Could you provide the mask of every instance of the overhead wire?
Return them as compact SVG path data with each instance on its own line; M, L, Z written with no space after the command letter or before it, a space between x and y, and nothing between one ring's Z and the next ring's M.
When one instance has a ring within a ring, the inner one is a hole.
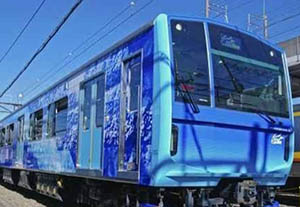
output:
M235 10L244 6L252 2L253 2L253 0L249 0L247 1L242 3L230 9L231 13L234 9ZM217 14L216 16L212 17L214 19L222 15L222 13Z
M280 23L287 21L296 17L300 15L300 11L299 13L294 14L290 16L282 18L282 19L274 21L269 23L266 28L269 28ZM253 30L255 31L259 30L257 29ZM299 9L296 10L299 11Z
M300 12L297 13L292 15L291 15L287 17L281 19L275 22L269 24L268 27L269 28L277 24L287 21L296 17L300 15Z
M82 51L78 54L75 56L70 60L60 67L55 71L56 73L68 66L71 63L81 56L93 47L99 42L102 40L117 29L122 25L128 21L133 17L142 11L152 3L153 3L154 0L150 0L140 8L131 14L129 16L119 23L114 27L103 35L94 41ZM40 86L37 86L31 90L27 93L27 95L31 94L31 93Z
M41 46L34 54L23 68L16 76L8 86L9 87L6 87L0 95L0 98L2 98L5 94L14 84L29 67L34 60L45 48L48 44L53 38L65 23L71 15L82 2L84 0L78 0L72 7L69 12L65 15L63 19L59 24L49 36L43 43Z
M282 16L281 17L285 14L290 13L293 11L298 11L300 9L299 4L295 5L286 4L286 2L283 3L285 4L283 4L279 7L270 11L268 11L269 16L273 19L278 16ZM285 8L284 5L287 5ZM275 14L273 13L274 11L275 13Z
M268 28L269 28L280 23L282 23L286 21L290 20L298 16L300 16L300 12L297 13L292 15L291 15L287 17L285 17L277 21L273 21L275 22L269 24L267 27ZM284 34L288 33L297 29L299 29L300 25L298 25L294 27L285 31L280 32L274 35L269 37L269 39L271 39L275 37L280 36Z
M96 31L83 41L76 47L69 52L65 57L52 67L40 76L43 78L38 83L33 86L28 87L20 93L24 94L32 88L36 88L36 85L39 85L39 83L45 80L49 80L47 79L53 75L51 74L55 74L58 72L52 70L58 67L58 66L64 62L77 51L81 48L96 36L106 28L113 22L122 15L126 12L131 8L131 5L128 5L114 16L108 20L105 24ZM49 71L52 71L50 74Z
M12 111L6 107L5 107L2 105L0 105L0 108L4 109L7 113L11 113Z
M16 44L25 31L36 16L46 1L47 0L43 0L36 10L34 12L30 18L22 29L19 33L15 39L9 47L4 54L0 59L0 63L4 62L3 61L7 56Z
M235 10L236 9L240 8L252 2L253 2L253 0L249 0L249 1L244 2L241 4L237 6L232 8L231 11Z
M274 36L270 36L270 39L277 37L282 35L296 30L300 28L300 24L296 26L287 30L281 32L273 35Z

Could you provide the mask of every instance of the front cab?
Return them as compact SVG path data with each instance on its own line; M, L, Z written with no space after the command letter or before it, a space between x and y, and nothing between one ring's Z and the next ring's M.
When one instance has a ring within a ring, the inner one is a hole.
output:
M154 93L153 122L153 136L151 176L151 186L167 186L204 187L217 186L222 179L247 179L254 180L259 186L275 186L284 185L292 165L294 145L293 122L290 86L285 56L282 50L260 38L231 26L204 19L185 18L160 15L155 21Z

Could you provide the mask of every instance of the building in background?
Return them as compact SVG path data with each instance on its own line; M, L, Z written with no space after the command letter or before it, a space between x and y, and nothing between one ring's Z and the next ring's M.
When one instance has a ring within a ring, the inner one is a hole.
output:
M293 38L280 43L279 44L286 52L289 68L291 80L292 88L292 92L293 98L300 97L300 36Z

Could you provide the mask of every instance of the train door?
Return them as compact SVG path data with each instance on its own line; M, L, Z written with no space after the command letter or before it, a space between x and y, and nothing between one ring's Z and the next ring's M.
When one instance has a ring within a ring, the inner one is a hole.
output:
M85 82L81 85L80 96L80 103L81 107L80 118L80 130L78 152L78 167L82 169L98 170L102 170L102 162L103 136L104 109L104 102L105 80L105 76L106 75L102 74L91 80Z
M138 178L139 160L140 131L141 113L141 102L142 92L141 88L142 78L141 55L140 53L122 62L123 63L122 80L122 84L121 88L122 92L121 101L121 132L119 140L119 167L118 165L119 172L119 176L123 177L136 179Z

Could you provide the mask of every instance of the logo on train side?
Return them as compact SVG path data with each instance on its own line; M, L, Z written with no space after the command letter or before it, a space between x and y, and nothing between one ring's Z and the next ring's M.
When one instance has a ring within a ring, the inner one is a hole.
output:
M273 134L272 138L271 139L271 144L276 145L281 145L282 143L283 138L284 140L284 136L280 134Z

